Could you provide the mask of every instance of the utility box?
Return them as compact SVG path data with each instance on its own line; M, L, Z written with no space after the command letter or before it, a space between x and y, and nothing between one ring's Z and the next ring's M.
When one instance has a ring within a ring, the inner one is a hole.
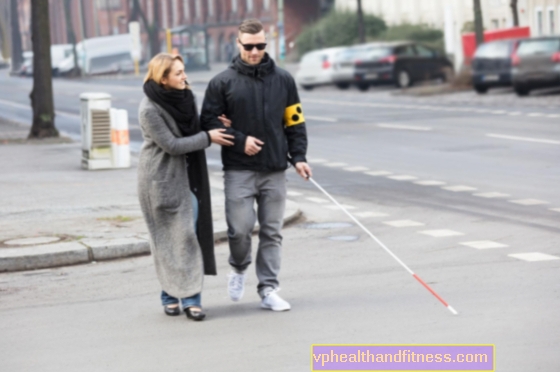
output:
M111 102L111 95L104 93L84 93L80 95L81 105L81 123L82 145L82 168L87 170L106 169L113 168L111 141L111 120L110 116Z

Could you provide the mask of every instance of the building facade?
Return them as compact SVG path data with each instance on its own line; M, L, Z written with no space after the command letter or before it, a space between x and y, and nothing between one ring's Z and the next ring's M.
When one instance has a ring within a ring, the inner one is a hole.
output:
M258 18L263 22L269 42L269 53L277 57L278 51L278 11L277 0L139 0L140 6L149 24L153 23L156 15L161 32L162 50L165 50L165 30L187 25L204 25L207 29L210 62L225 62L228 57L227 46L235 41L238 26L242 20L249 18ZM72 0L72 24L77 41L88 38L128 32L128 24L132 16L133 0ZM293 50L295 40L305 25L315 20L332 5L333 0L284 0L284 23L287 55ZM67 44L68 40L64 4L64 0L49 0L51 20L51 44ZM23 50L31 50L30 19L30 0L19 0L20 26L23 38ZM142 38L144 45L148 45L148 36L142 24ZM143 48L146 52L149 48Z

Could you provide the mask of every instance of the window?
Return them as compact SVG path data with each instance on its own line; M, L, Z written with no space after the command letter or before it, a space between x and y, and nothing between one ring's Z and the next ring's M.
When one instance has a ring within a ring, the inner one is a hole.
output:
M555 12L553 9L549 9L548 11L549 29L549 33L550 35L554 35L556 33L555 20Z
M231 8L232 12L236 13L238 9L237 6L237 0L231 0Z
M412 57L416 55L416 54L413 47L410 45L405 45L407 46L403 46L396 49L396 54L400 57Z
M510 54L510 48L508 44L504 42L492 42L486 43L481 45L476 51L475 56L477 58L507 58Z
M184 20L187 21L190 19L190 1L188 0L183 0L183 10Z
M270 0L263 0L263 7L265 10L269 10L270 8Z
M419 56L421 57L430 58L434 58L435 56L435 52L430 49L421 45L416 45L416 50Z
M247 0L246 2L247 12L252 12L253 10L253 0Z
M214 14L214 0L208 0L208 16L213 16Z
M178 0L172 0L172 27L174 27L178 25Z
M164 29L168 28L168 17L167 0L163 0L162 3L161 14L162 12L162 26Z
M195 3L195 17L197 18L201 18L201 0L196 0Z
M545 55L548 54L552 55L560 50L560 39L529 40L521 42L516 53L520 56L543 54Z
M494 19L491 21L492 25L492 29L499 29L500 25L499 27L499 21L498 19Z
M536 27L538 37L543 35L543 14L542 9L538 9L537 11L536 9Z

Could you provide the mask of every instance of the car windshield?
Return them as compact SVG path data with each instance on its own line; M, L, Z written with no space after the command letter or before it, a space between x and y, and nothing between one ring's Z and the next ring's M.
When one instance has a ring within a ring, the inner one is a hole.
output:
M521 42L517 52L519 56L533 55L540 54L552 54L558 52L560 49L560 39L546 39L544 40L529 40Z
M480 46L477 50L475 54L475 58L508 58L510 54L509 45L506 43L487 43Z

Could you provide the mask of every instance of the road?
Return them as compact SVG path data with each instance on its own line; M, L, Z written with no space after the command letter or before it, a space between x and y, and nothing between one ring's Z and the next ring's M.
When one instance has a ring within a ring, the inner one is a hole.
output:
M496 371L560 371L559 341L560 263L560 92L546 91L521 99L504 88L481 97L469 92L430 97L394 96L392 88L382 88L365 93L327 88L300 93L310 137L309 160L314 169L314 178L460 313L454 316L312 185L298 179L292 170L288 175L290 198L299 202L306 218L285 230L281 295L291 302L294 310L280 315L259 310L257 295L249 290L240 304L230 303L225 294L227 245L218 246L219 276L206 279L203 303L208 309L208 320L200 324L164 317L158 306L157 285L150 257L35 272L0 275L4 301L0 301L1 320L0 363L8 371L39 369L46 371L140 371L194 369L202 371L309 371L309 347L314 343L385 344L389 343L496 344ZM78 137L78 94L85 91L103 91L113 94L113 106L129 110L132 141L140 143L136 109L142 96L139 80L73 82L57 80L55 86L59 128ZM30 80L1 78L0 100L1 116L28 121L27 97ZM208 151L212 172L219 174L219 152L214 146ZM205 84L194 84L193 91L202 98ZM251 269L248 289L257 285ZM337 223L330 227L319 223Z

